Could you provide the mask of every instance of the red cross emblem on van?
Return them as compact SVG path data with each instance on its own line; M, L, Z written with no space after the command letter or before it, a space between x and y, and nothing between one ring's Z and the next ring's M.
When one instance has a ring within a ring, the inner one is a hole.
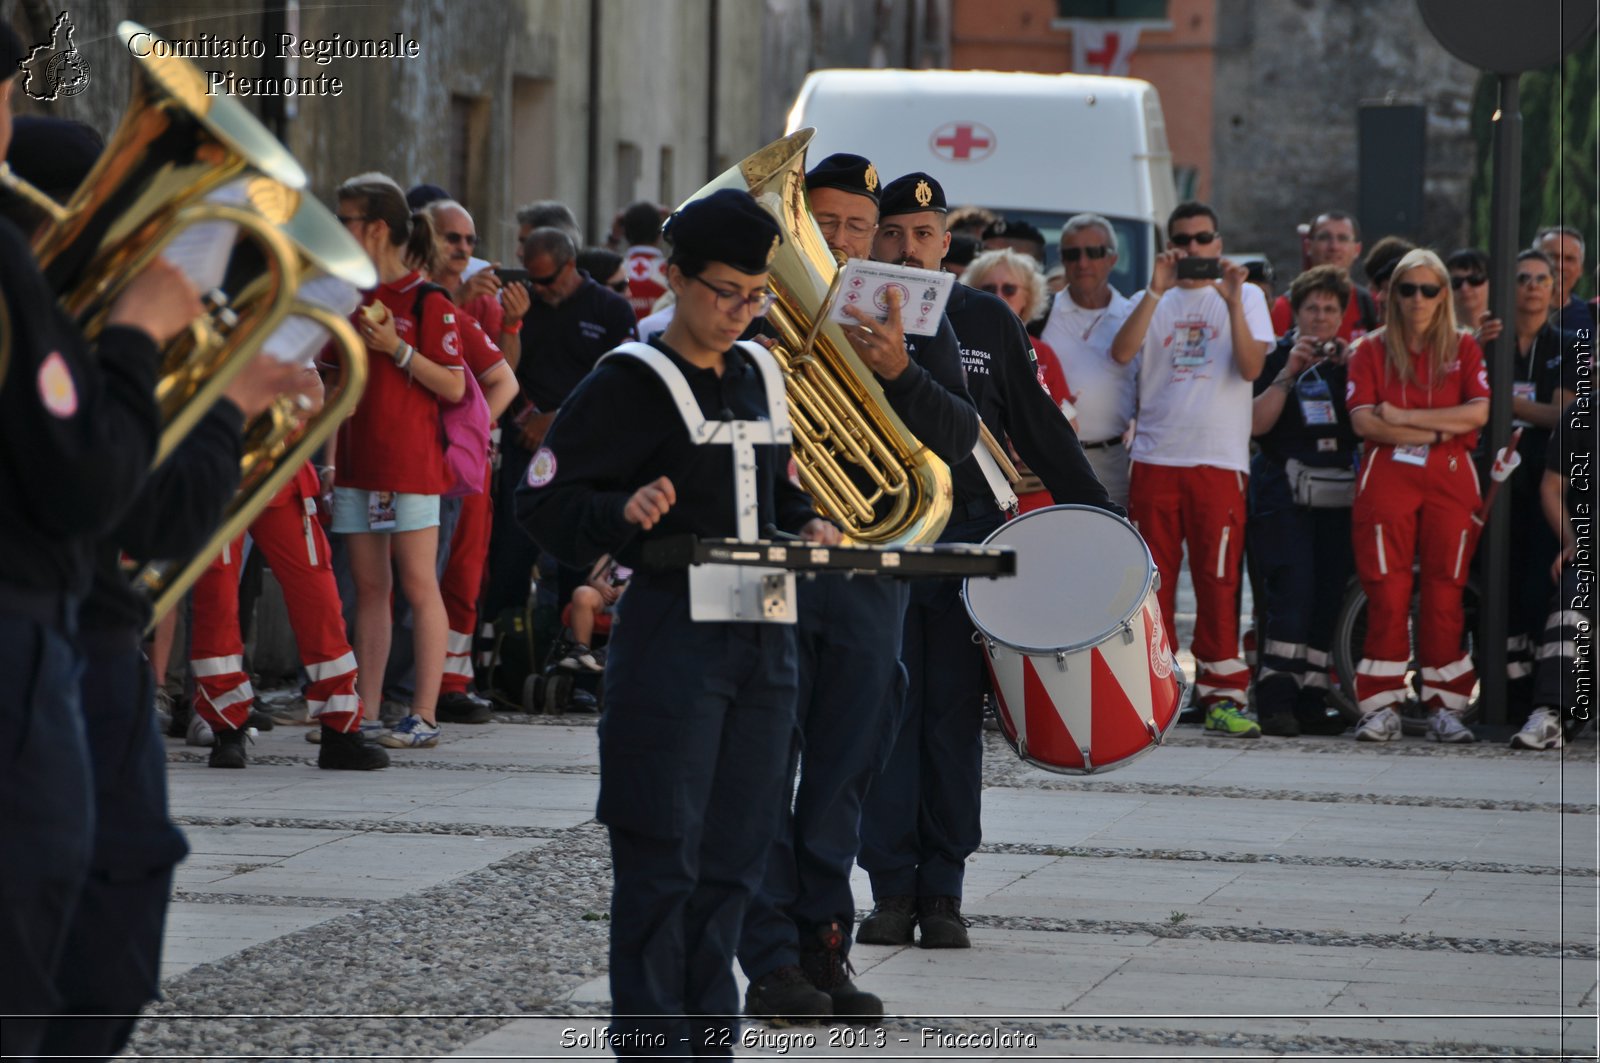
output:
M995 150L996 139L992 131L982 124L970 122L950 122L937 128L930 138L930 150L939 157L958 162L975 161L985 158Z

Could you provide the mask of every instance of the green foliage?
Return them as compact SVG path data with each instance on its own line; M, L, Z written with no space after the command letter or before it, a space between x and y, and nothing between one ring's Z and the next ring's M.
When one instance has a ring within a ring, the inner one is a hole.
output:
M1518 230L1519 246L1528 246L1540 228L1552 224L1569 224L1585 234L1589 266L1576 291L1586 298L1593 294L1593 267L1599 248L1596 191L1600 184L1596 161L1600 145L1600 94L1595 91L1600 74L1600 38L1593 34L1559 64L1522 75L1519 81L1523 124L1521 189ZM1477 147L1469 213L1471 241L1476 247L1489 248L1492 204L1493 115L1499 101L1497 78L1482 74L1474 90L1470 121Z

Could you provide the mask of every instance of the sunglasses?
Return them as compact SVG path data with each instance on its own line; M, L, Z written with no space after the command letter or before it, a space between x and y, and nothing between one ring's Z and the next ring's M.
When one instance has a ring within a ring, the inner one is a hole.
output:
M544 276L535 276L530 273L528 280L529 284L542 287L551 285L560 277L566 267L564 265L558 267L548 275Z
M1519 286L1530 286L1541 287L1549 284L1553 278L1548 274L1517 273L1515 283Z
M1013 283L996 284L988 283L979 286L982 291L991 294L999 294L1006 298L1014 297L1022 290L1020 285Z
M1487 276L1477 273L1464 275L1455 275L1451 277L1450 285L1452 289L1458 290L1465 284L1478 287L1487 283Z
M1170 236L1170 242L1177 247L1188 247L1191 243L1201 246L1210 246L1221 234L1215 230L1191 234L1178 234Z
M464 244L469 248L473 248L477 245L478 237L474 234L467 234L456 232L446 232L444 235L447 242L453 245Z
M1395 285L1395 289L1401 298L1414 298L1420 293L1423 297L1430 300L1439 296L1443 289L1440 285L1423 283L1419 284L1408 282L1401 282Z
M1061 248L1061 260L1070 263L1075 263L1085 256L1091 260L1102 260L1110 254L1110 248L1102 245L1083 248Z

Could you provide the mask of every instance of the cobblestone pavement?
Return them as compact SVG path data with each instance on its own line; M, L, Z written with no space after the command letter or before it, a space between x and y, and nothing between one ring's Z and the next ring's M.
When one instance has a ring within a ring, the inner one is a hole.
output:
M1502 742L1445 748L1412 738L1387 746L1357 745L1351 737L1229 740L1180 726L1161 749L1108 776L1068 777L1032 769L988 735L983 846L969 864L965 904L975 948L961 952L861 946L852 952L861 985L882 995L894 1016L880 1029L750 1027L738 1056L937 1059L1406 1057L1419 1058L1595 1058L1597 1015L1597 745L1591 736L1557 753L1510 752ZM392 769L364 775L318 772L300 726L259 735L247 771L209 771L202 751L169 744L173 804L194 849L179 873L162 972L166 998L139 1027L130 1052L165 1057L573 1058L603 1056L609 867L605 834L592 820L598 780L592 719L513 715L481 727L449 726L436 750L396 751ZM865 878L857 875L857 906L871 906Z

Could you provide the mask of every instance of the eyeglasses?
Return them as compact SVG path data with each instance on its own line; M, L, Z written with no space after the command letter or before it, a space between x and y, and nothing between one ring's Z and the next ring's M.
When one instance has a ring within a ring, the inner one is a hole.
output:
M340 214L335 214L336 220L345 225L368 221L372 219L368 216L362 215L348 216Z
M1528 286L1541 287L1550 284L1552 279L1550 274L1517 273L1515 283L1519 286Z
M1221 234L1215 230L1191 234L1175 234L1170 237L1170 242L1177 247L1188 247L1191 243L1201 246L1208 246L1216 240Z
M1354 237L1350 234L1346 233L1335 233L1327 231L1323 231L1315 234L1312 239L1318 242L1327 242L1343 244L1355 243Z
M1414 298L1420 293L1423 297L1430 300L1439 296L1442 291L1442 286L1434 284L1419 284L1408 282L1400 282L1395 285L1395 289L1401 298Z
M1091 260L1101 260L1108 256L1111 250L1108 246L1101 245L1082 248L1061 248L1061 260L1070 263L1075 263L1085 256ZM1205 242L1210 243L1209 239Z
M980 290L992 294L1000 294L1006 298L1014 297L1022 290L1020 285L1013 283L996 284L992 283L987 283L979 286Z
M1452 275L1450 282L1451 288L1458 291L1464 284L1478 287L1487 283L1487 276L1477 273L1462 275Z
M535 286L546 287L554 283L562 274L566 268L566 263L556 267L550 274L543 276L533 276L530 270L530 275L528 279L528 283Z
M454 245L463 244L470 249L476 247L479 238L474 234L468 234L456 232L445 232L444 236L448 243Z
M721 289L698 276L692 278L715 293L714 304L719 311L732 314L742 308L749 309L754 316L763 316L776 302L777 296L770 291L763 291L747 297L738 292Z
M816 218L816 223L820 232L827 238L833 237L842 225L844 229L849 235L860 238L868 237L877 229L877 224L870 224L857 220L843 221L837 217L826 216Z

